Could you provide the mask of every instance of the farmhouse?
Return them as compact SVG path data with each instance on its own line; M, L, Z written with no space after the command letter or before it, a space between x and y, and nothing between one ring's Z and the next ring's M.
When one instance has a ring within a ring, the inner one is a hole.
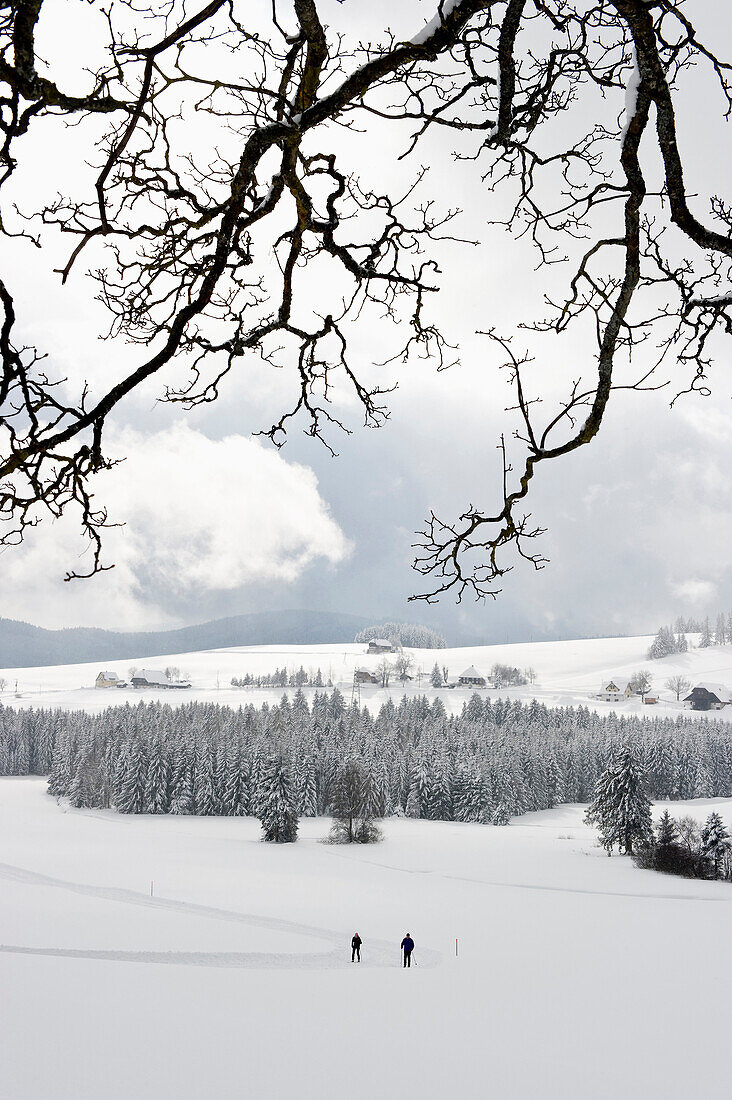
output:
M372 654L390 653L395 651L395 646L389 640L376 638L369 641L367 653Z
M721 709L732 702L732 697L729 690L721 685L707 682L696 685L684 701L689 702L693 710L700 710Z
M357 668L354 673L354 679L355 683L379 684L380 680L378 676L367 669L363 668Z
M619 701L623 699L632 697L635 693L627 679L611 679L610 681L604 682L598 694L597 698L607 701Z
M190 682L178 681L169 681L166 677L164 673L156 670L140 669L135 672L131 679L132 684L134 688L154 687L166 689L182 689L191 687Z
M122 687L126 686L125 684L114 671L100 671L95 682L95 687L103 689Z
M474 666L470 666L458 677L458 684L462 686L486 687L486 679Z

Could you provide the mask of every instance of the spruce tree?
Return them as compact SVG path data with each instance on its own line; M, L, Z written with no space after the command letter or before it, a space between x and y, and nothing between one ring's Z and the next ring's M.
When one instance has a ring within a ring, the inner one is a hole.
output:
M412 773L406 803L405 813L408 818L416 819L421 817L421 810L419 792L416 776Z
M262 772L258 814L262 827L264 841L282 843L294 842L297 838L298 820L295 804L294 789L289 768L282 756L278 755L268 760Z
M720 613L717 618L715 630L714 643L716 645L725 645L727 641L726 622L724 613Z
M596 825L600 831L602 844L610 854L614 845L627 854L632 854L634 844L639 845L651 843L653 839L650 801L646 793L644 774L631 747L627 745L612 757L608 766L597 781L593 800L584 817L587 823Z
M435 661L430 679L431 686L434 688L441 688L444 683L442 671L438 663Z
M298 764L296 777L297 807L300 816L313 817L317 815L317 788L315 764L311 756L306 756L301 758Z
M657 835L657 845L660 847L666 847L674 843L678 837L678 828L674 819L670 817L668 810L665 810L659 821Z
M370 804L373 800L368 771L360 760L348 760L339 768L333 790L332 803L333 822L330 839L337 843L366 843L380 839L380 834L373 821L370 811Z
M507 826L510 824L511 812L509 807L504 802L500 802L493 812L492 819L493 825L500 826Z
M658 631L648 651L648 655L649 659L660 659L669 655L676 651L676 642L672 631L666 627L661 627Z
M139 814L144 812L147 774L147 761L141 737L136 737L133 741L128 743L120 759L120 766L117 779L117 794L115 804L120 813Z
M165 755L161 737L157 736L152 743L149 756L146 783L145 804L146 813L161 814L167 813L170 806L170 802L168 786L168 762Z
M703 856L708 860L715 879L720 878L725 856L731 847L730 834L720 816L717 812L712 812L706 820L701 836Z

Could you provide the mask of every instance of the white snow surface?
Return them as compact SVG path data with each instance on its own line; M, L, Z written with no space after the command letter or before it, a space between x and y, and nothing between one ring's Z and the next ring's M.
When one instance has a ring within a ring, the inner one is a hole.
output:
M192 1100L199 1097L323 1100L497 1098L504 1100L676 1100L727 1095L732 953L728 950L732 889L728 884L690 881L638 870L627 857L605 857L576 805L523 816L507 828L389 819L381 845L341 847L319 843L329 824L321 819L303 821L297 845L264 845L253 819L125 816L99 811L75 811L47 795L42 778L2 778L0 784L0 1061L3 1095L14 1100L153 1100ZM713 807L732 819L732 800L698 800L670 807L704 819ZM415 968L400 967L399 943L408 929L416 940ZM350 938L357 929L363 940L363 962L350 963Z
M536 684L496 691L481 688L481 695L538 700L550 706L588 706L602 713L636 714L645 717L674 717L690 710L663 685L671 675L681 674L694 685L710 681L732 689L732 645L697 649L650 662L646 656L652 636L635 637L510 644L434 650L408 649L414 659L414 680L405 684L393 680L386 690L376 685L360 685L360 702L376 713L386 699L425 694L431 698L438 694L449 711L457 713L476 688L432 689L429 678L435 662L448 668L451 680L472 664L487 678L493 663L537 670ZM237 647L119 661L34 668L0 670L0 679L6 679L6 689L0 693L0 704L11 706L55 707L100 711L111 705L159 699L174 707L195 700L234 706L277 702L284 688L231 688L230 681L247 673L259 675L273 672L277 668L321 670L324 680L330 678L350 702L354 669L365 668L375 672L382 656L367 654L367 644L338 644ZM130 666L161 670L177 665L183 678L192 680L191 690L154 688L94 689L97 672L109 667L126 681ZM639 697L606 703L595 697L605 682L627 680L641 667L651 671L653 689L661 693L659 705L643 706ZM732 707L706 713L713 719L732 720ZM309 699L316 689L305 688Z

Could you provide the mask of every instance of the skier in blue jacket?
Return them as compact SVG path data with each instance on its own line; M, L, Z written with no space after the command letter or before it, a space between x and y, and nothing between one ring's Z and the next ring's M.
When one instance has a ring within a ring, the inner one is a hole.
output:
M400 944L403 951L403 967L411 967L411 956L415 946L415 944L409 932L407 932L405 937Z

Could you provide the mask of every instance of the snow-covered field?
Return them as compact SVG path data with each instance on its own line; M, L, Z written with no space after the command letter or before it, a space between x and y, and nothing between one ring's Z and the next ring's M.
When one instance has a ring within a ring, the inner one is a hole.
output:
M507 828L389 819L380 846L342 848L321 844L327 821L305 821L297 845L263 845L256 821L230 818L123 817L111 812L70 810L47 795L43 779L0 778L0 1094L10 1100L280 1098L436 1100L493 1096L506 1100L676 1100L729 1095L729 1055L732 889L728 884L688 881L638 870L626 858L604 856L576 805L522 817ZM703 818L716 806L730 822L732 802L699 801L671 807ZM398 944L408 928L416 939L415 969L400 969ZM363 963L351 965L349 943L354 929L364 938Z
M670 676L680 673L693 683L704 681L718 682L732 688L732 645L700 649L649 662L646 656L652 637L641 637L512 644L440 650L412 650L415 673L423 672L407 685L392 682L387 690L373 685L361 685L361 702L376 711L387 698L422 693L435 696L428 679L435 661L449 669L450 678L455 679L471 664L486 676L494 663L535 668L538 679L534 685L500 691L501 695L526 699L536 698L550 706L588 705L602 713L611 712L674 716L685 709L663 685ZM330 679L350 699L354 668L364 667L375 670L380 658L365 655L365 645L319 645L239 647L120 662L0 670L0 677L8 683L0 698L3 705L62 707L66 709L100 710L112 704L159 698L173 704L196 700L232 705L277 701L283 688L237 690L230 686L231 677L272 673L277 668L321 670L324 680ZM101 668L110 668L126 679L130 665L161 670L170 665L179 667L192 681L192 689L181 691L118 689L95 690L93 684ZM656 707L642 706L638 698L610 704L594 699L603 680L628 678L643 666L652 672L654 688L661 691L661 701ZM438 690L448 710L459 711L472 689ZM712 716L732 719L732 706Z

